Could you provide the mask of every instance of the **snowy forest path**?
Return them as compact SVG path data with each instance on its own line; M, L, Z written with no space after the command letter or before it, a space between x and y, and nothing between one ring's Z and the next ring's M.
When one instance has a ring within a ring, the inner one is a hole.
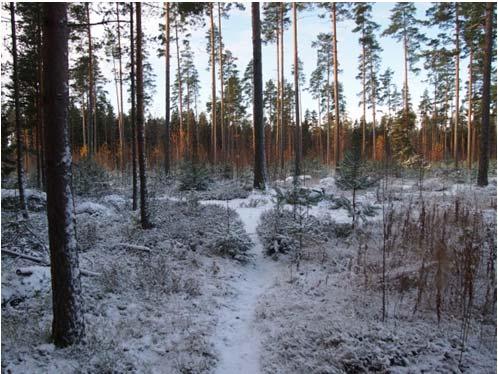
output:
M260 337L254 323L258 299L264 294L265 290L273 284L275 277L278 273L277 264L264 257L262 245L256 232L256 228L259 222L261 214L272 207L269 201L263 206L253 207L240 207L242 201L247 203L248 199L236 199L228 202L228 206L237 212L247 232L255 244L251 251L253 256L251 262L247 264L241 269L240 274L231 284L236 295L227 302L226 306L220 308L218 325L214 338L216 348L220 353L220 360L215 372L219 374L257 374L262 372L260 365ZM218 204L226 206L226 202L219 201Z

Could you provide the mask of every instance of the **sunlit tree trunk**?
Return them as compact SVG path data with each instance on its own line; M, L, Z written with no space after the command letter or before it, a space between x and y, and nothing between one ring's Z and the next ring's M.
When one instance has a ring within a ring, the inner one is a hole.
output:
M217 164L217 137L216 114L216 76L215 53L214 17L213 10L213 3L210 3L210 31L211 53L211 75L212 85L211 89L212 99L212 154L212 160L213 164Z
M130 3L130 85L131 107L131 117L132 147L132 186L133 190L132 207L134 211L138 208L138 198L137 163L137 143L136 120L136 103L135 80L135 66L136 62L135 60L134 15L134 7L133 3Z
M165 127L164 150L165 154L164 165L165 174L169 176L170 170L170 164L171 154L170 147L170 4L167 2L164 3L165 13Z
M335 116L335 123L334 156L334 168L337 168L340 156L340 130L339 107L339 94L338 71L337 44L336 15L336 3L332 3L332 17L333 39L333 56L334 78L334 94Z

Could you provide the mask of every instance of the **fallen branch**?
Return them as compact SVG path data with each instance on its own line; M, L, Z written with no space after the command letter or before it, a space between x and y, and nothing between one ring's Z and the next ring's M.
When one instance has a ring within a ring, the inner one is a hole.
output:
M124 243L118 243L112 246L114 247L112 248L121 247L128 249L142 251L146 252L151 253L152 251L149 247L136 245Z
M40 264L44 266L50 266L50 264L44 259L28 255L23 254L6 249L1 249L1 252L5 254L9 255L13 257L21 258L35 262ZM86 276L99 276L102 274L82 269L80 269L80 271L81 275ZM28 274L20 274L16 271L17 275L30 275Z

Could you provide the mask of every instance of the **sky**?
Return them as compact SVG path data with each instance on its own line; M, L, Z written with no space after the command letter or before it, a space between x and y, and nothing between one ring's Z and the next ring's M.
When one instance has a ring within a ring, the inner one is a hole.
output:
M338 58L340 71L339 78L344 87L347 114L352 120L359 119L362 114L358 95L361 91L361 82L355 78L358 72L358 57L361 53L357 35L351 31L355 26L353 20L344 20L337 23ZM244 3L246 9L242 11L233 8L228 19L222 18L223 40L225 46L237 59L236 63L241 76L252 56L251 3ZM310 46L320 32L330 33L331 29L330 17L320 18L321 8L298 13L298 34L299 56L303 63L306 85L308 87L310 75L316 66L316 51ZM394 72L394 81L400 91L403 83L403 47L391 37L380 37L380 33L388 26L390 13L394 3L373 3L372 19L380 25L378 40L383 50L381 54L381 72L390 67ZM205 110L205 103L210 100L211 77L208 68L208 58L205 35L208 29L208 25L191 30L191 46L195 56L194 60L199 74L200 84L199 111ZM148 114L157 117L164 117L165 90L164 81L165 62L163 57L157 57L157 44L149 43L149 60L154 71L156 88L151 106L147 110ZM276 44L263 45L262 51L263 81L276 78ZM159 35L159 24L164 21L156 10L157 15L151 14L155 10L143 5L143 28L146 35L155 36ZM409 85L413 106L416 110L420 97L427 86L423 69L417 76L410 72ZM291 72L293 45L290 29L285 32L284 44L285 48L285 73L288 80L292 81ZM113 106L117 107L115 87L112 78L112 62L102 62L103 73L109 80L106 88ZM309 92L303 91L301 95L303 112L307 109L316 110L318 105ZM418 19L425 19L425 12L430 3L416 3ZM176 52L172 47L172 75L176 70ZM97 37L102 34L103 26L94 26L92 32ZM420 28L429 35L434 36L439 30ZM462 78L468 63L463 59L461 65ZM128 110L128 97L125 97L125 111ZM101 20L99 16L93 15L92 21ZM461 85L461 96L464 91L464 81ZM372 117L368 110L367 121ZM379 107L379 115L384 108ZM217 86L219 98L219 81ZM261 3L261 18L263 16ZM418 66L422 68L421 61ZM162 6L161 2L156 5Z

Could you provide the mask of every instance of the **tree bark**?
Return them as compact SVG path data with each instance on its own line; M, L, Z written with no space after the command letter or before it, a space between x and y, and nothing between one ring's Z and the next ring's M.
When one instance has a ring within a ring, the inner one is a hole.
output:
M280 83L281 87L280 112L281 117L280 122L280 165L281 173L284 169L285 163L285 148L286 144L285 137L285 112L284 110L285 98L284 61L284 5L283 1L280 5L280 70Z
M223 162L226 162L226 131L224 123L224 93L223 70L223 59L222 36L221 9L221 4L222 3L218 2L218 28L219 36L218 34L219 44L219 48L220 80L220 113L221 139L222 144L221 155Z
M252 20L253 67L253 82L254 86L253 93L253 110L254 132L254 188L265 190L266 175L265 166L265 141L263 115L263 93L262 70L261 43L261 33L260 12L259 3L251 2Z
M68 42L67 3L43 3L44 20L43 27L43 72L45 85L44 90L44 116L46 127L45 137L47 172L47 209L51 268L53 320L52 327L52 335L55 345L62 347L77 343L84 336L84 324L79 266L75 228L74 208L71 184L71 165L72 159L68 131L68 107L69 103L68 66Z
M143 58L142 41L143 37L142 33L141 12L141 4L139 1L136 5L136 74L137 116L137 130L138 152L139 163L140 185L140 201L141 223L143 229L147 229L152 227L149 216L149 206L147 190L146 177L145 141L144 118L144 98L143 75Z
M473 104L472 100L473 90L473 76L472 72L473 58L473 50L471 47L469 57L469 90L468 101L467 136L467 166L469 170L472 168L472 120L473 111L472 108Z
M210 31L211 53L211 78L212 84L211 88L212 102L212 129L211 127L212 135L212 160L213 164L217 164L217 137L216 114L216 76L215 53L214 23L213 4L214 3L210 3Z
M363 40L362 45L362 83L363 87L362 92L363 104L363 109L362 132L362 148L361 152L362 158L366 158L366 101L366 66L365 68L366 52L365 43ZM363 39L364 37L364 31L363 33Z
M183 155L184 153L184 148L183 125L183 94L182 90L183 86L181 70L181 59L179 47L178 23L178 19L176 19L175 25L175 29L177 60L177 71L178 87L178 91L179 99L178 97L179 125L179 144L180 154Z
M133 191L132 208L135 212L138 206L137 199L138 201L137 160L137 143L136 120L136 103L135 80L135 60L134 19L134 10L133 3L130 3L130 85L131 107L131 119L132 141L132 185Z
M456 49L455 82L455 95L456 99L455 108L454 138L454 152L453 156L456 169L458 166L458 128L460 117L459 109L460 109L459 97L460 85L460 50L459 35L460 31L459 20L459 7L458 2L455 2L455 27L456 37L455 44Z
M293 8L293 29L294 51L294 66L295 108L295 138L294 142L295 150L295 176L299 176L301 173L301 147L300 124L300 116L299 93L299 79L298 50L297 27L297 7L296 3L292 3Z
M165 174L169 176L170 170L170 125L170 4L167 2L164 3L165 13L165 136L164 143L165 161L164 159L165 167Z
M334 168L337 169L338 164L340 156L340 130L339 107L339 94L338 71L337 42L336 15L336 3L332 3L332 15L333 37L333 46L334 80L334 93L335 115L335 123L334 156Z
M12 39L13 76L15 117L16 141L17 163L17 178L19 194L19 199L20 209L24 218L27 219L28 215L25 194L23 159L24 154L23 145L21 123L21 117L19 95L19 81L18 77L17 54L16 26L15 15L15 6L14 2L10 2L10 7Z
M476 183L480 186L484 186L488 185L489 150L490 116L490 95L491 69L493 37L493 27L494 3L488 2L486 5L485 32L484 48L482 102L482 114L480 138L479 161L478 179Z
M117 25L118 49L119 78L120 105L119 118L118 116L119 130L120 152L120 161L121 171L124 176L126 163L125 158L125 148L124 135L123 106L123 99L122 64L122 60L121 37L120 25L119 8L119 3L116 3Z
M87 27L88 45L88 54L89 58L88 71L89 96L88 105L88 123L87 127L88 133L88 156L93 157L95 150L94 134L95 130L94 117L95 105L94 98L94 87L93 64L93 59L92 38L91 33L90 18L89 3L85 3L85 6L88 23Z
M373 71L373 62L371 62L370 66L372 81L371 83L372 87L372 143L372 160L375 161L376 159L376 88L374 76Z

